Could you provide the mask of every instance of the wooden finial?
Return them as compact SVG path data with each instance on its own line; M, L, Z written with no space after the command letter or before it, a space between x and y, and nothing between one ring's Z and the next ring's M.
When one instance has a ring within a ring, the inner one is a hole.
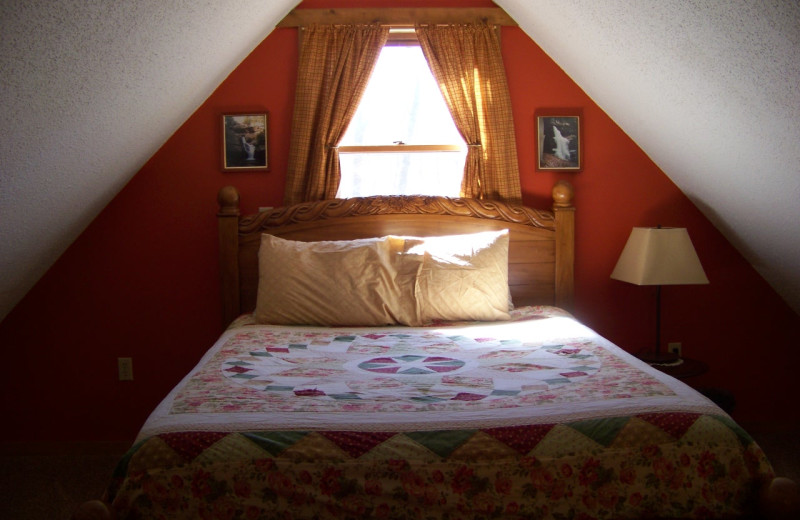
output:
M99 500L91 500L81 504L72 515L71 520L113 520L115 516L114 512L103 502Z
M552 196L554 203L554 207L561 208L567 208L572 207L572 203L574 194L573 188L569 182L564 180L559 180L554 186L552 190Z
M764 516L770 520L783 520L796 519L800 513L800 486L791 479L783 477L777 477L767 484L761 491L761 505L760 511Z
M217 199L220 207L218 215L239 215L239 194L237 189L232 186L225 186L219 190Z

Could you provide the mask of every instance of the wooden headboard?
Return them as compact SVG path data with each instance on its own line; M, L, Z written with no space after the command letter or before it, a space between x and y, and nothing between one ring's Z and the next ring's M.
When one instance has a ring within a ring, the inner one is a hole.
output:
M258 251L262 234L267 233L287 239L305 241L344 240L392 235L431 236L470 233L489 230L510 229L509 282L513 302L517 306L538 304L555 305L571 311L573 298L574 230L573 187L562 180L553 187L553 210L540 210L495 201L427 196L382 196L319 201L278 208L247 216L240 215L238 190L230 186L222 188L218 193L219 211L218 216L223 323L225 327L241 313L254 310L258 283Z

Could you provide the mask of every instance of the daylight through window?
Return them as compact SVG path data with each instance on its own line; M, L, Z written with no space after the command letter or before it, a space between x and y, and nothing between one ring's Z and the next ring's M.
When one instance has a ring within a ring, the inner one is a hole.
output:
M341 170L341 180L337 197L401 194L414 194L459 196L466 154L466 146L458 131L421 50L418 45L387 46L383 48L358 109L339 146Z

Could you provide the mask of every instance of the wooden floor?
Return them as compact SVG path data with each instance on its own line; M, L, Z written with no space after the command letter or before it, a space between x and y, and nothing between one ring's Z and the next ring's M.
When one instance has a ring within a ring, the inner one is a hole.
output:
M75 444L41 444L3 445L0 449L0 518L11 520L68 520L77 506L85 500L100 498L111 477L116 462L129 446L121 443L79 443ZM778 475L791 478L800 484L800 432L757 433L750 431L769 457Z
M3 445L0 450L0 518L11 520L68 520L79 504L86 500L100 498L113 473L117 461L128 449L130 443L71 443L67 444L43 443L27 444Z

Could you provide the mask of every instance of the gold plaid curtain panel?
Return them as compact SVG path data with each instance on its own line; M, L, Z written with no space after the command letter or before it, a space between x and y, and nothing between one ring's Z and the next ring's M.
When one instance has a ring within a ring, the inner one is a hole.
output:
M521 191L511 102L498 39L493 29L484 25L417 26L416 31L422 50L439 85L457 128L468 145L468 150L461 190L462 196L485 199L496 199L521 203Z
M416 31L422 50L437 81L456 125L468 145L461 196L521 203L521 191L510 97L498 39L493 29L484 25L417 26ZM388 26L311 26L306 29L300 56L284 204L334 198L339 185L340 169L337 146L356 110L381 50L388 38Z
M311 26L306 28L300 54L284 204L334 198L339 185L340 170L337 146L356 110L378 57L388 37L388 26Z

